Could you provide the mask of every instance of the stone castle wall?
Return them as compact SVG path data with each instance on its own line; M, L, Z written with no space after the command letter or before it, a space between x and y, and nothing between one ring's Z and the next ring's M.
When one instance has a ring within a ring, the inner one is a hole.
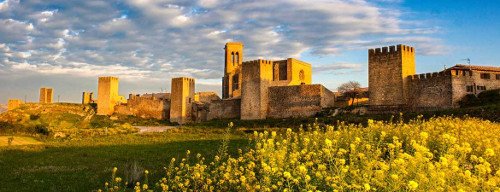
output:
M214 92L197 92L196 94L195 92L195 96L194 100L197 102L205 103L209 103L216 100L220 100L221 98Z
M168 119L170 114L170 94L164 93L160 94L154 94L134 95L130 95L128 100L126 104L122 104L115 107L115 113L125 115L132 115L137 116L143 118Z
M428 110L445 108L449 108L453 106L452 101L452 97L453 93L451 75L448 73L443 72L441 73L432 73L422 74L410 76L409 90L410 96L409 100L408 105L412 110Z
M225 119L240 118L241 114L241 99L227 99L225 100L220 100L212 101L209 106L207 116L207 120L218 119Z
M321 85L317 84L311 85L282 86L269 87L269 109L268 118L280 118L303 117L309 117L313 116L324 108L330 107L334 106L335 97L334 93L330 91Z

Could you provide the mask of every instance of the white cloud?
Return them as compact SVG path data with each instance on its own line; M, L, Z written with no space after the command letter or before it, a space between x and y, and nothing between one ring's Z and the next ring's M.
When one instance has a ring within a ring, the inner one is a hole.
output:
M0 12L3 12L8 10L10 6L11 7L12 7L18 4L19 4L20 0L6 0L2 2L0 2Z
M344 70L359 70L361 69L363 65L354 63L347 63L339 62L341 63L336 63L328 65L325 65L313 66L313 72L323 73L335 71Z
M55 10L45 11L43 11L39 13L33 15L32 18L36 19L37 21L38 19L38 22L44 23L46 22L54 16L54 14L58 12L58 11L56 8Z

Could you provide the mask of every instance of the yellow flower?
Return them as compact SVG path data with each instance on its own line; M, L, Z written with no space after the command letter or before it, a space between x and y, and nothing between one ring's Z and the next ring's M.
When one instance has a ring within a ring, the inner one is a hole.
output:
M489 148L488 147L485 151L485 156L490 157L495 155L495 151L494 153L493 149Z
M429 136L427 132L422 132L421 131L420 136L422 140L426 140L428 137Z
M363 185L365 186L364 187L365 191L370 191L371 188L369 184L367 183Z
M283 174L283 176L287 179L291 178L291 176L290 172L285 171Z
M408 186L410 190L416 190L418 187L418 183L412 180L411 179L408 183Z
M328 147L332 147L332 141L328 139L325 139L325 145Z
M299 172L302 174L307 174L307 169L304 165L300 165L302 166L299 166Z
M394 180L398 180L399 178L400 177L396 174L391 174L390 177Z

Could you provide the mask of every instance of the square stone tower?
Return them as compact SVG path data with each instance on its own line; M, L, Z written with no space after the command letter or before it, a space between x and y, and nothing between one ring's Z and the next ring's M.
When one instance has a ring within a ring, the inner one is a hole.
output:
M42 87L41 89L40 87L40 95L39 102L42 104L48 104L52 103L53 99L53 89L51 88L46 87Z
M119 79L116 77L99 77L98 80L98 93L97 110L97 114L100 115L112 115L114 111L114 107L119 103L120 99L120 97L118 93L119 85Z
M194 101L195 91L195 81L193 78L181 77L173 78L171 84L171 95L170 118L170 122L175 122L181 124L187 123L192 121L192 105Z
M87 104L92 103L93 99L93 92L83 92L82 95L82 104L85 104L83 105Z
M222 91L222 95L223 99L235 97L240 97L241 93L241 85L242 81L241 69L241 65L243 61L243 43L239 42L228 42L225 46L225 67L223 80Z
M241 119L245 120L258 119L265 119L267 115L268 105L268 87L272 84L273 78L273 61L259 59L259 60L250 61L242 63L243 77L242 87L241 104Z
M368 53L369 69L369 103L373 106L407 106L409 99L409 86L410 76L415 74L416 69L415 66L415 48L401 44L396 46L392 46L373 49L369 49Z

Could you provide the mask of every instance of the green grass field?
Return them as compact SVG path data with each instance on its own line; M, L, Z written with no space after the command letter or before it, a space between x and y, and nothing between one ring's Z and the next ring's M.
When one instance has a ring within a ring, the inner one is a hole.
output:
M164 174L162 170L166 167L172 158L183 158L189 149L194 157L198 152L206 158L209 163L217 152L224 139L229 139L228 150L229 154L236 155L238 149L244 149L251 145L247 135L255 130L276 130L272 127L291 128L296 128L302 125L306 126L314 122L321 124L336 124L340 122L366 125L369 119L397 122L413 119L420 115L425 119L435 116L472 116L500 123L500 104L487 106L420 113L406 113L402 116L389 114L375 115L365 115L345 114L333 117L325 116L318 116L317 118L277 119L246 121L232 119L226 120L216 120L192 125L182 128L171 129L161 133L135 134L130 125L169 125L168 123L152 120L144 120L131 117L122 117L116 121L100 116L95 116L86 123L82 120L85 115L75 118L78 114L83 113L79 105L48 106L54 108L54 114L42 113L37 105L31 106L9 113L3 113L0 117L5 120L0 122L0 191L92 191L104 187L103 182L110 179L112 167L118 167L118 175L123 175L130 165L135 164L150 171L150 181L155 181L161 178ZM229 122L233 122L235 128L228 133L225 128ZM62 138L54 137L56 132L62 132L69 136ZM57 118L50 119L55 113ZM9 138L14 138L9 144ZM79 125L85 125L82 129Z
M109 178L113 167L119 167L118 173L122 174L126 166L135 163L140 166L150 171L151 179L159 179L162 174L157 170L162 170L172 158L182 158L189 149L193 155L199 153L206 157L213 157L216 153L224 138L229 138L229 154L236 154L237 148L245 148L249 143L244 133L235 131L226 135L224 129L206 129L182 128L160 133L139 135L135 134L107 136L103 137L86 138L75 140L50 140L43 143L36 141L36 145L17 145L0 147L0 191L91 191L102 187L102 183ZM14 141L18 140L17 136Z

